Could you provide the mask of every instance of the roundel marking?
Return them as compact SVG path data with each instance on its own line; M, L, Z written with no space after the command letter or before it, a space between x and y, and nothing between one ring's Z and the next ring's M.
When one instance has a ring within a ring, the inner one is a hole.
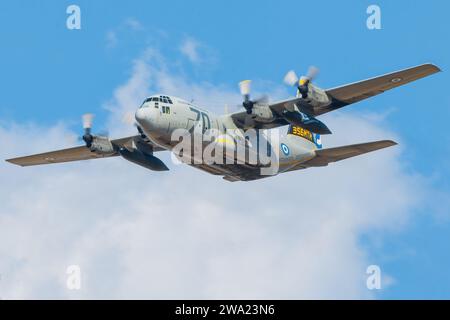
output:
M321 138L320 134L317 134L316 137L316 145L319 147L323 146L322 145Z
M288 146L286 144L282 143L281 144L281 149L282 151L286 156L289 155L290 151Z

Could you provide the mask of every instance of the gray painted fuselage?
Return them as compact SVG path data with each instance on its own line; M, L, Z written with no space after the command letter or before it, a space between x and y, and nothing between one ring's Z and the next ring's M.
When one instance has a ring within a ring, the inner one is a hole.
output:
M211 112L179 98L170 96L170 103L147 101L137 110L135 116L137 122L151 142L171 152L179 141L173 141L172 136L176 129L183 129L190 132L194 135L202 134L209 130L214 130L224 135L231 130L235 132L242 132L242 137L245 136L243 130L238 129L230 115L222 115L218 116ZM269 131L259 134L258 146L264 146L276 164L272 163L276 171L270 174L277 174L295 169L301 169L301 163L315 157L314 151L318 147L312 142L297 136L284 134L276 135L278 141L263 142ZM270 175L261 175L261 167L267 167L267 162L263 164L258 162L253 164L245 163L219 164L193 163L193 160L190 165L216 175L220 175L229 180L252 180L262 178ZM258 145L248 145L248 152L257 152ZM241 136L234 134L233 138L238 144ZM202 149L206 148L206 144L202 144ZM281 130L277 128L272 130Z

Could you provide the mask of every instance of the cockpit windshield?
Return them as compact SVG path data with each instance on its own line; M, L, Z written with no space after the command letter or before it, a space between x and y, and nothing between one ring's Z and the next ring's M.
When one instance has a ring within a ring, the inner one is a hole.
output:
M144 100L144 101L140 107L140 108L144 107L144 105L148 102L158 102L170 104L174 104L173 103L170 97L166 96L153 96Z

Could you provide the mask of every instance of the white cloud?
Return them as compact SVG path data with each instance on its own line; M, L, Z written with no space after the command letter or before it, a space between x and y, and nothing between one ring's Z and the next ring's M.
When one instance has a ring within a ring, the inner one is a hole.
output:
M125 20L125 25L132 29L136 31L144 29L140 21L135 18L129 18Z
M196 63L200 62L200 58L198 50L199 50L200 43L196 40L192 38L186 38L182 43L180 47L180 49L181 53L185 55L191 62Z
M126 19L118 26L107 31L106 34L106 47L110 49L116 47L119 43L119 36L125 34L123 33L128 33L133 32L133 33L144 30L144 28L140 21L131 17Z
M216 61L216 54L213 49L196 39L192 37L186 37L181 43L179 49L183 56L184 56L192 63L196 65L213 65Z
M363 234L384 230L400 230L409 219L412 209L421 203L421 195L426 193L422 177L404 171L399 148L393 148L321 168L295 172L248 183L230 183L187 166L170 166L172 171L161 173L149 171L118 158L40 167L21 168L2 162L0 166L4 183L0 185L0 271L0 297L6 298L370 298L373 293L366 289L366 267L373 263L359 245L358 239ZM191 83L179 75L171 73L163 57L156 50L147 50L134 64L130 78L115 91L107 107L111 112L109 123L110 131L119 134L130 129L120 122L124 112L136 108L147 93L159 90L188 98L192 96L204 102L241 100L235 89L203 83ZM66 130L64 124L49 128L16 124L11 127L0 126L0 149L7 152L2 158L19 154L47 150L75 143L75 133ZM393 137L392 133L375 119L348 112L337 112L324 118L336 134L323 140L326 145L337 145ZM79 264L82 272L82 290L77 292L65 289L66 266ZM170 155L162 153L161 158L169 162Z

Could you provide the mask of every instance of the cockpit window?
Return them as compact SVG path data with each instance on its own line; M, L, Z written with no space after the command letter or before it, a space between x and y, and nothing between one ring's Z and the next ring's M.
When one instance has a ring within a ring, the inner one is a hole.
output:
M171 99L167 96L160 96L160 100L165 103L173 104Z
M144 107L144 106L147 102L151 101L151 98L146 98L148 99L144 100L140 107L140 108Z
M168 104L173 104L172 100L167 96L161 96L157 97L150 97L145 100L144 101L140 107L142 108L147 102L156 102L156 103L160 102ZM158 107L156 104L155 107Z

